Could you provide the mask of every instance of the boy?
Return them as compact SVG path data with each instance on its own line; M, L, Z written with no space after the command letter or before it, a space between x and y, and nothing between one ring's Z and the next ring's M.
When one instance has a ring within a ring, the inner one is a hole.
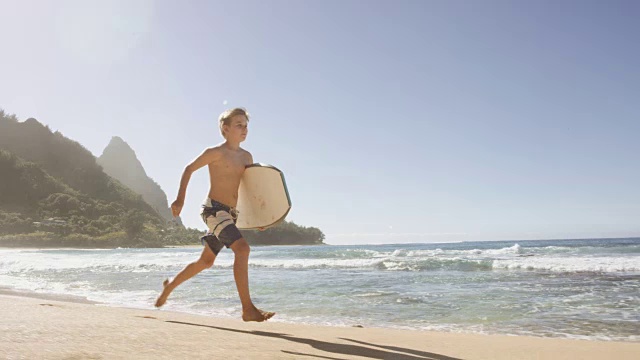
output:
M239 184L246 166L253 163L252 155L240 147L240 143L247 138L249 116L245 109L236 108L223 112L219 118L219 126L222 135L225 139L224 143L206 150L184 169L177 197L171 206L173 216L177 217L182 209L188 183L193 172L208 164L210 183L210 189L201 214L209 229L209 233L201 238L204 246L203 252L198 260L188 265L171 281L165 280L163 284L164 288L154 306L161 307L171 292L179 285L205 269L212 266L219 251L225 246L234 252L234 276L243 311L242 316L243 321L266 321L276 313L262 311L255 307L250 298L248 279L248 261L250 247L235 225L237 214L235 207L237 203Z

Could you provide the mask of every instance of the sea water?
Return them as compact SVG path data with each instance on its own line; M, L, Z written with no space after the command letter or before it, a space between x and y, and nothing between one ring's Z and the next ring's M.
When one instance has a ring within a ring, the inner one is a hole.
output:
M640 341L640 239L616 239L468 242L457 243L332 246L253 246L250 258L250 286L253 300L261 309L278 312L272 321L340 326L355 326L575 338L607 340ZM76 250L0 250L0 287L40 293L77 296L108 305L151 309L161 289L163 279L174 275L199 256L201 248L152 248L146 249ZM219 317L240 318L241 309L233 276L233 253L226 248L219 255L214 265L182 285L173 292L163 309Z

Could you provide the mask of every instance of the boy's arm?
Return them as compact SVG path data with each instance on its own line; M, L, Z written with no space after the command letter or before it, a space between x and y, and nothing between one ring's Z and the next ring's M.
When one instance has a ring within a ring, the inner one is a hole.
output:
M185 167L181 178L179 190L176 199L171 206L172 213L174 217L178 217L183 206L186 193L186 189L191 177L192 173L206 165L207 165L214 161L220 156L220 152L215 147L207 149L193 161Z

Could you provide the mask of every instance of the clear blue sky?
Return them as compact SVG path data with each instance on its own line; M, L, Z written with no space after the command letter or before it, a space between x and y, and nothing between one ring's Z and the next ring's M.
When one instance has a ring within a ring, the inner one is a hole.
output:
M272 164L284 170L294 205L288 220L322 229L331 244L640 236L640 1L100 1L0 1L0 107L23 120L31 116L77 141L98 157L113 135L120 136L133 147L148 173L174 200L183 167L204 149L221 141L216 122L218 114L230 106L244 106L252 113L249 136L244 145L258 162ZM209 187L204 169L193 176L182 216L186 226L204 228L197 213Z

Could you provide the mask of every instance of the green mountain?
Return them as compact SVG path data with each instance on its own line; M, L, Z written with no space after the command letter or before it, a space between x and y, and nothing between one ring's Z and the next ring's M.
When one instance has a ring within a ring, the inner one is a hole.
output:
M105 173L93 154L78 143L63 136L32 118L20 123L15 115L9 115L0 109L0 246L47 247L149 247L197 243L202 231L195 229L186 229L179 224L167 221L140 195ZM263 232L242 232L251 244L321 244L325 237L319 229L302 227L289 222L284 223Z
M18 122L16 116L9 116L0 109L0 236L0 245L25 246L122 246L160 245L163 241L157 236L149 236L165 227L163 219L137 194L104 173L93 155L80 144L65 137L61 133L52 131L34 119Z

